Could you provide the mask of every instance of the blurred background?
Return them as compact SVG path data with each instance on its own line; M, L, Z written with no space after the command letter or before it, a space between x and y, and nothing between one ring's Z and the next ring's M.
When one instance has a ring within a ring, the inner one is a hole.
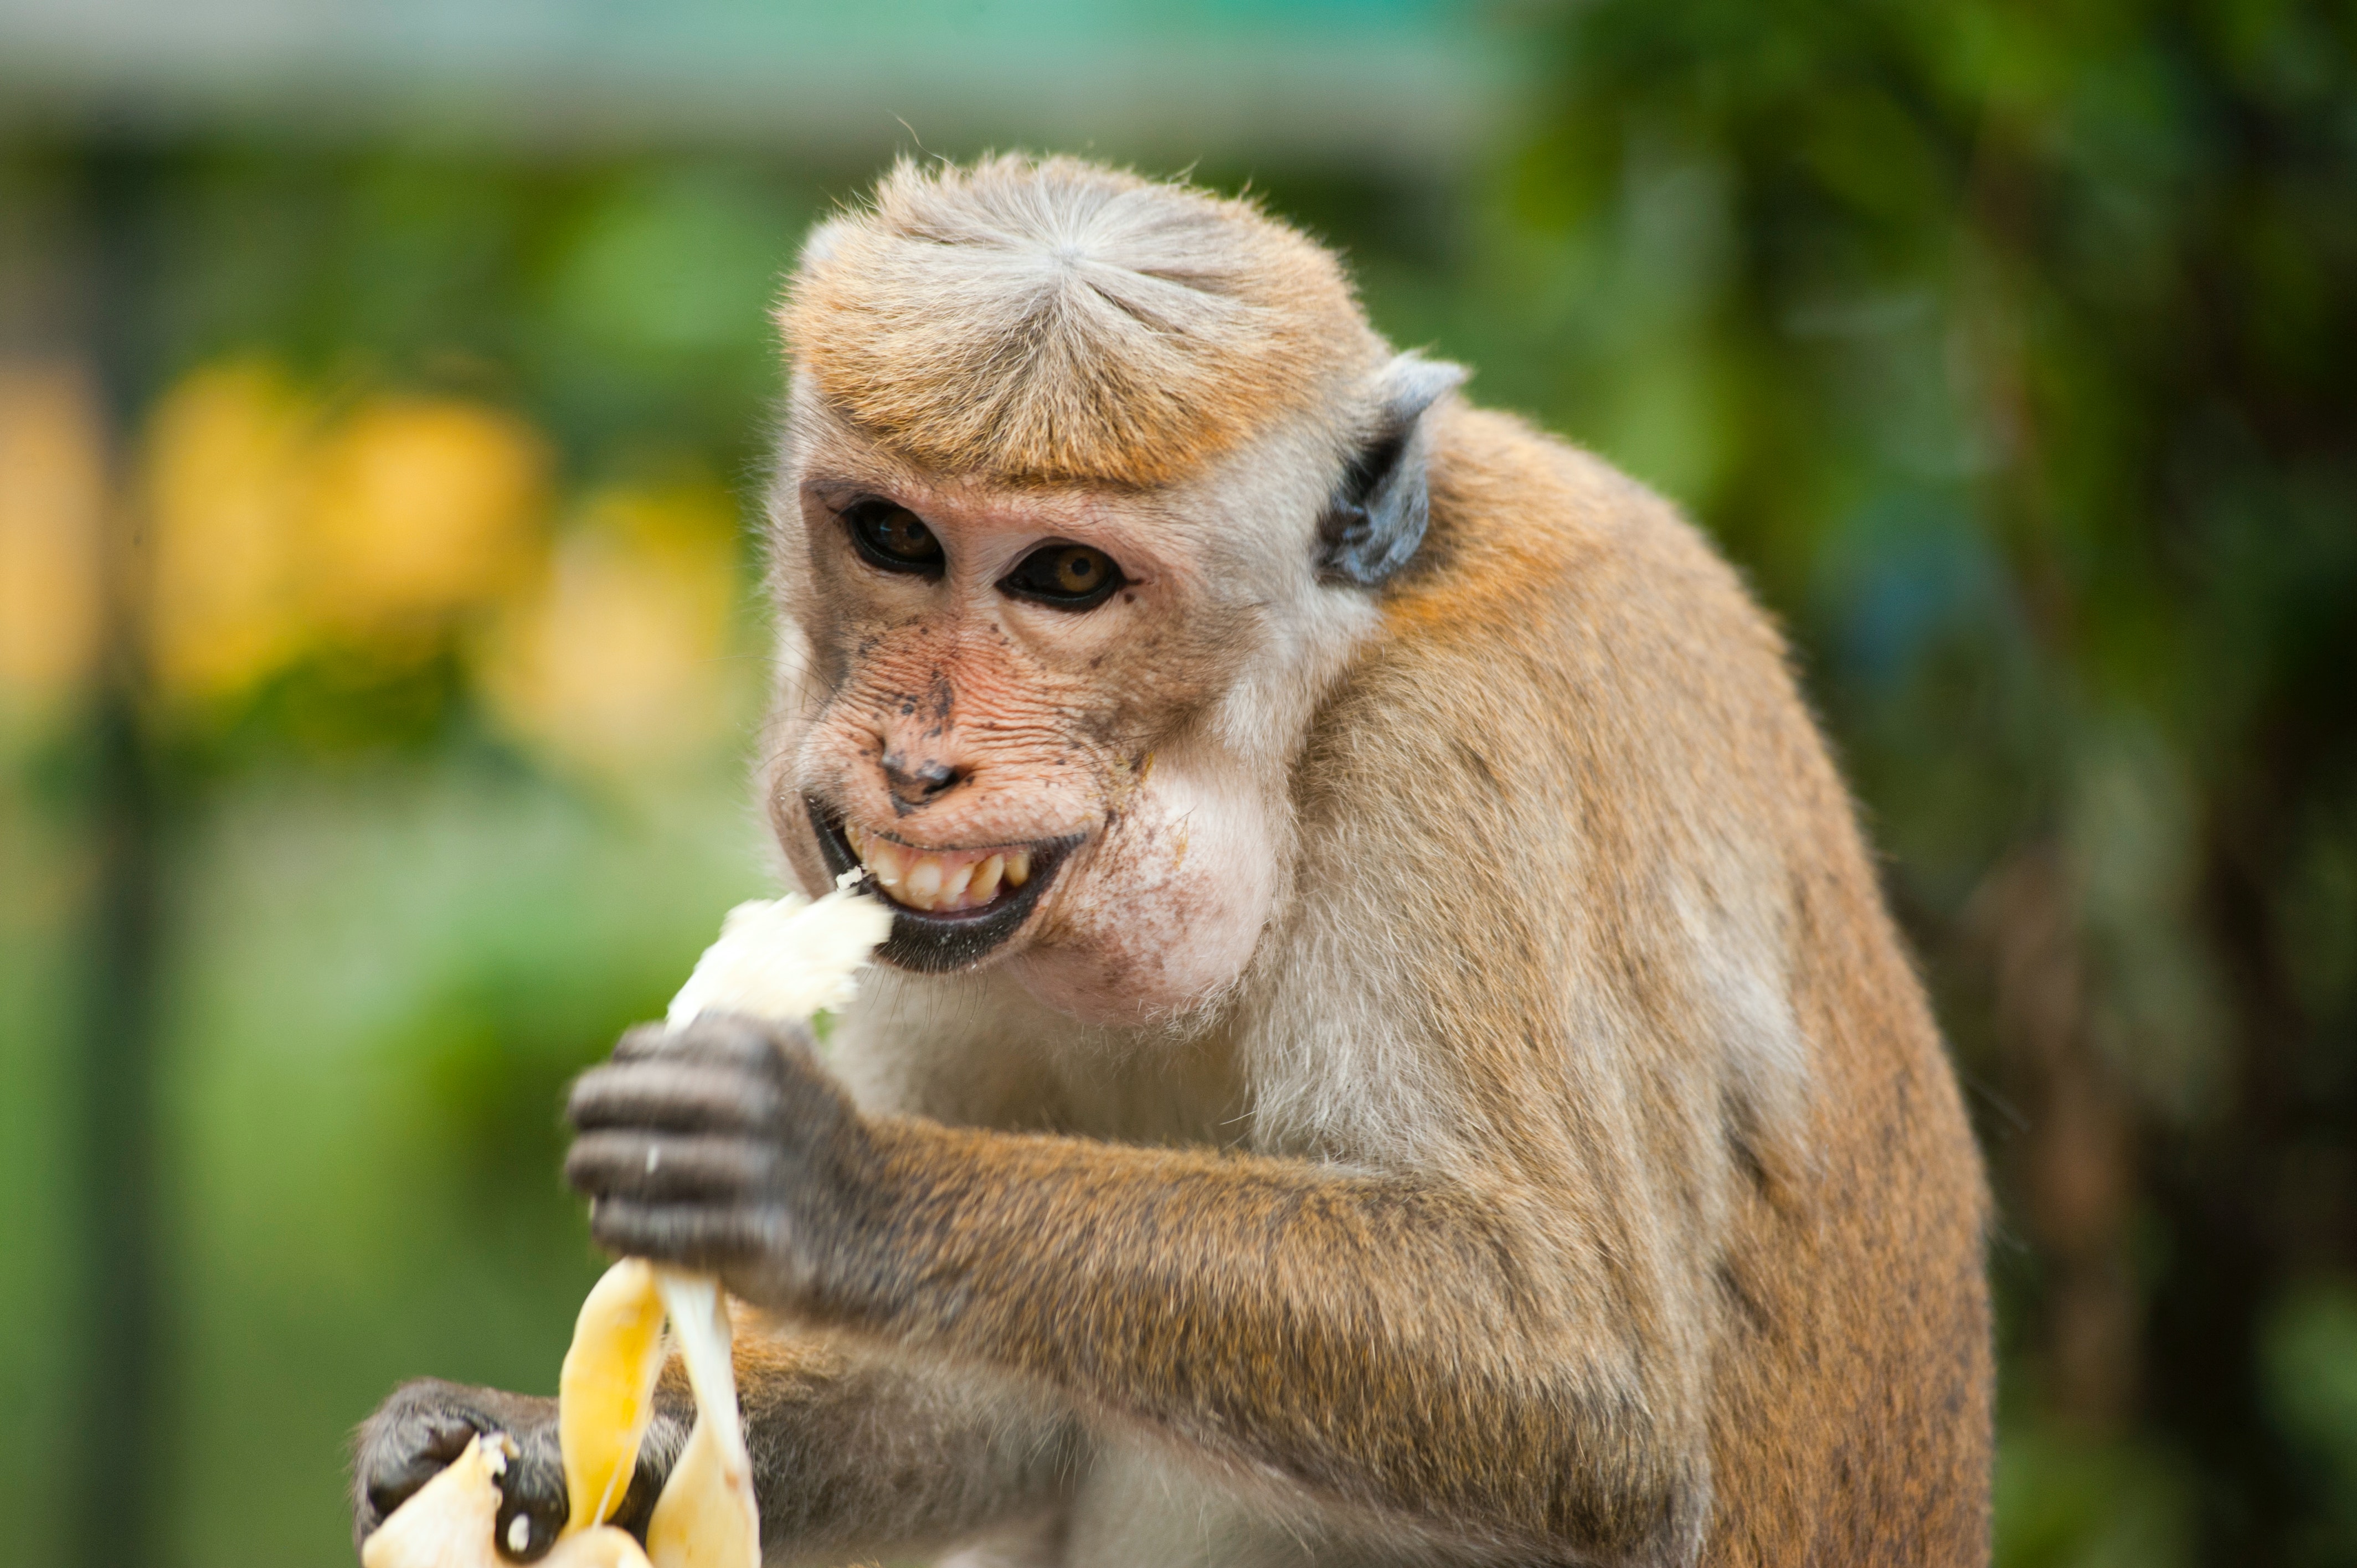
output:
M1964 1070L2002 1197L2002 1564L2357 1563L2357 8L2345 0L920 0L884 8L757 0L0 0L0 1509L16 1562L77 1567L345 1563L345 1434L398 1379L426 1372L545 1391L597 1261L556 1176L560 1085L675 986L729 903L773 886L742 778L764 669L752 519L780 373L764 315L803 228L901 152L1075 149L1254 192L1347 252L1384 331L1479 368L1473 392L1593 446L1689 508L1781 618L1854 782Z

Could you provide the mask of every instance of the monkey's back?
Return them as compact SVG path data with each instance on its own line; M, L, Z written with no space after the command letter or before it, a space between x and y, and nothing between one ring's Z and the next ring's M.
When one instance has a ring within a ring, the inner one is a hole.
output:
M1597 1279L1659 1317L1632 1355L1700 1360L1701 1380L1659 1381L1663 1424L1708 1455L1705 1563L1980 1563L1987 1557L1992 1329L1983 1262L1986 1183L1952 1069L1880 892L1846 792L1793 682L1781 640L1729 567L1663 502L1601 463L1497 413L1460 409L1445 420L1432 462L1432 521L1424 558L1385 593L1383 625L1312 738L1301 810L1305 888L1285 962L1305 991L1334 978L1318 930L1416 903L1425 913L1389 924L1377 981L1351 1011L1361 1026L1404 1006L1448 1067L1436 1076L1420 1049L1362 1050L1352 1072L1322 1083L1296 1029L1260 1088L1275 1140L1381 1162L1413 1146L1564 1211L1626 1212L1625 1227L1561 1221L1562 1257L1608 1253ZM1323 883L1315 869L1383 845L1386 865Z

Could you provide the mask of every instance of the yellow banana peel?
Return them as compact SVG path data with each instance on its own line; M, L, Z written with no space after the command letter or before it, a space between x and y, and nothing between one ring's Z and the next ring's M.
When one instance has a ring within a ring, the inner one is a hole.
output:
M630 1485L640 1448L651 1418L653 1392L663 1360L662 1331L664 1310L652 1266L639 1259L624 1259L611 1267L585 1298L559 1379L559 1434L569 1501L568 1534L604 1523L619 1506Z

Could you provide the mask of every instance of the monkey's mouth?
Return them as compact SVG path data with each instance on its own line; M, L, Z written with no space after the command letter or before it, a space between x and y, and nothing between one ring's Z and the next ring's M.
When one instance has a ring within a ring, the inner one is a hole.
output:
M862 872L894 907L893 930L879 951L884 960L909 970L937 973L964 968L980 961L1023 926L1071 849L1082 841L1079 835L979 851L926 852L845 826L839 814L812 797L805 800L820 848L831 874Z

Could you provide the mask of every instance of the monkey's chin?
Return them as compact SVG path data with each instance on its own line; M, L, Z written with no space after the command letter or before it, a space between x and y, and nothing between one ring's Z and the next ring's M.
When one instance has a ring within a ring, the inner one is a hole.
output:
M993 956L1024 927L1071 851L1082 842L1082 834L1028 844L1031 856L1029 877L1022 887L1007 889L988 904L976 908L947 912L922 911L894 902L892 932L877 951L882 960L917 972L948 972L974 967ZM840 815L815 798L804 797L822 856L831 875L839 877L847 872L866 872L845 833Z

